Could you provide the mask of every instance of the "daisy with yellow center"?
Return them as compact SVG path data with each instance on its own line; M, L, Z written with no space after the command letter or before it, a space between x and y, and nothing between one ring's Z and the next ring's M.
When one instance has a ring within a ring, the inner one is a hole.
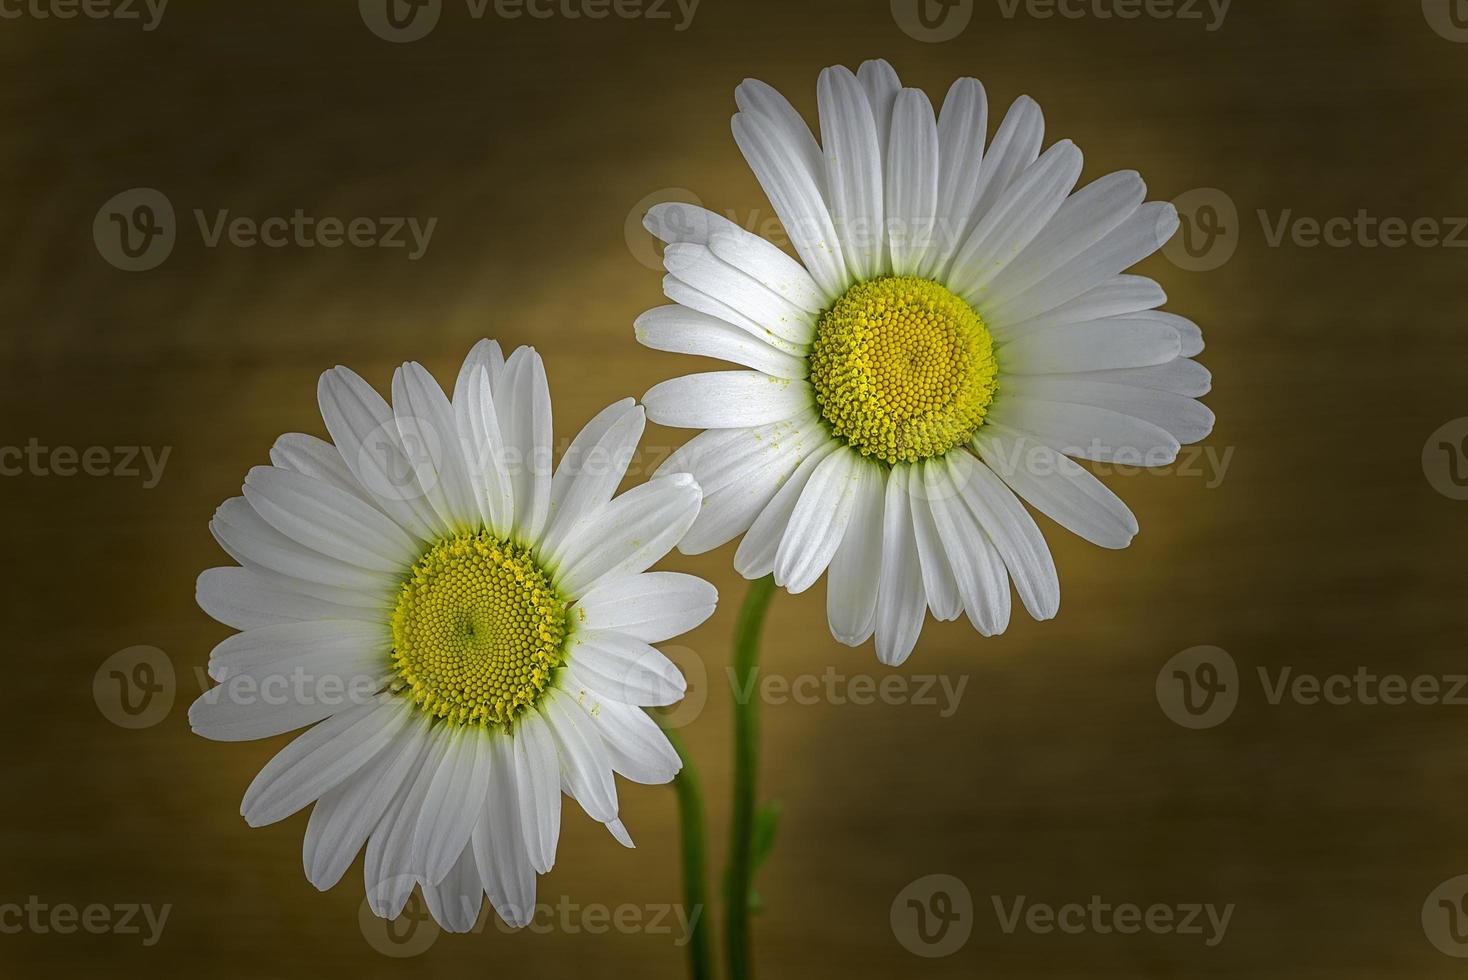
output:
M1130 510L1076 459L1152 467L1173 462L1181 446L1208 436L1214 416L1196 400L1211 388L1209 372L1191 359L1203 349L1200 330L1187 319L1157 310L1166 299L1157 283L1124 272L1162 247L1179 225L1172 205L1145 202L1145 185L1135 172L1110 173L1076 191L1083 156L1069 140L1043 150L1044 122L1035 102L1020 97L989 140L987 95L974 78L954 82L938 114L920 89L904 88L888 63L872 60L855 73L837 66L822 73L818 84L819 141L790 102L769 86L751 79L737 89L733 134L780 218L800 260L712 212L684 204L658 205L646 216L647 229L666 243L664 292L674 304L647 312L637 323L637 338L648 347L733 361L749 370L695 374L659 384L645 396L650 419L663 424L705 430L669 459L662 472L692 472L707 498L680 549L694 555L740 537L735 567L749 579L769 575L793 593L809 589L829 568L828 619L835 638L855 646L874 636L881 661L899 665L911 654L928 610L943 621L965 614L984 636L1004 631L1010 617L1010 584L1037 620L1056 616L1061 590L1048 546L1023 502L1097 546L1123 549L1138 531Z
M250 470L242 494L219 507L210 530L239 566L213 569L199 577L197 601L215 619L240 631L214 649L209 672L219 683L189 709L193 730L207 738L229 741L265 738L313 725L268 763L246 793L241 813L253 827L276 822L314 803L303 850L307 877L322 890L337 883L365 844L365 885L374 912L395 919L416 885L443 928L462 932L474 927L486 895L506 924L524 927L534 914L536 875L551 870L559 838L562 788L627 847L632 843L619 818L614 773L638 783L664 784L682 768L679 757L644 707L675 703L686 690L677 668L653 645L693 628L713 613L714 588L692 576L647 571L688 530L701 506L701 490L687 474L661 477L614 498L644 427L644 412L629 399L610 406L587 425L551 473L551 403L540 357L527 347L506 358L487 340L470 353L450 399L421 365L405 364L394 377L391 406L358 376L341 367L323 375L318 396L331 443L299 433L283 436L271 451L271 465Z

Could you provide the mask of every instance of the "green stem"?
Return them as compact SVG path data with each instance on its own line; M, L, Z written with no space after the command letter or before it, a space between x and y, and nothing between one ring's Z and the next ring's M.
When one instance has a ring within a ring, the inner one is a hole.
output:
M759 643L762 625L776 586L772 575L751 583L736 625L733 674L735 758L733 809L729 861L726 879L727 897L725 913L727 956L730 980L748 980L752 974L750 947L750 898L753 874L753 845L759 756L759 708L756 690L759 668Z
M701 790L696 771L681 739L675 732L665 729L665 734L683 761L683 768L673 783L679 800L683 872L683 893L686 916L692 927L688 945L689 980L713 980L713 954L706 886L707 874L705 820Z

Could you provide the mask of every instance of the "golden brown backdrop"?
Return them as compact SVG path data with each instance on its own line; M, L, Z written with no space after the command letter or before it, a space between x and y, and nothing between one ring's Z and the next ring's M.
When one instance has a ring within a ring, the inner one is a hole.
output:
M767 704L765 792L786 807L778 851L762 878L757 952L763 977L1458 977L1428 894L1468 868L1468 706L1270 703L1257 673L1450 675L1464 667L1464 504L1437 491L1422 470L1424 445L1437 427L1465 415L1464 251L1446 247L1271 244L1279 220L1468 215L1468 50L1448 0L1236 1L1220 24L1207 3L1106 18L1129 0L1072 1L1068 18L1043 5L974 0L967 29L938 44L909 37L886 0L702 0L693 16L584 18L484 16L450 0L431 35L392 44L369 31L353 2L176 3L157 21L53 15L66 0L4 0L0 29L0 442L9 447L172 447L161 479L44 474L34 465L0 481L6 532L3 815L0 856L0 975L247 976L682 976L684 951L656 928L596 929L587 905L651 914L679 898L673 794L623 784L624 815L641 848L625 852L579 813L567 818L559 865L539 888L558 920L541 934L440 937L418 957L393 959L372 946L359 925L360 870L324 896L304 881L299 854L305 815L253 832L236 815L243 788L280 744L215 745L190 735L185 713L211 646L228 633L194 607L194 576L222 560L205 523L281 431L322 432L313 394L319 371L344 362L381 387L405 358L447 377L477 337L537 346L546 359L562 437L604 405L696 364L635 346L630 321L661 298L649 239L626 230L649 201L689 194L761 231L775 219L729 136L733 87L748 75L776 84L811 114L819 68L883 56L937 99L957 75L981 76L997 108L1026 92L1045 107L1049 132L1085 149L1087 178L1134 166L1161 199L1216 187L1240 214L1219 213L1238 250L1190 272L1158 255L1144 267L1205 330L1219 426L1191 471L1111 477L1144 530L1130 551L1106 554L1048 525L1066 597L1059 618L984 641L965 624L930 625L904 674L967 683L955 712L921 704ZM728 635L742 590L725 550L668 564L713 579L725 597L716 618L683 641L705 666L707 706L684 729L709 792L716 863L723 853L729 775ZM437 218L429 249L207 247L192 214ZM1090 902L1235 905L1222 942L1191 935L1005 932L993 904ZM870 651L841 648L824 630L823 588L775 603L765 660L773 675L886 676ZM1238 710L1217 728L1191 731L1168 720L1153 687L1169 657L1202 643L1226 648L1241 672ZM98 252L93 219L112 196L140 186L164 193L178 214L176 248L151 272L119 271ZM958 877L972 894L971 938L949 958L925 959L906 950L889 916L898 892L930 873ZM93 683L105 659L138 644L163 650L177 677L173 707L157 725L127 731L100 710ZM9 930L4 905L172 904L161 938ZM650 428L650 457L685 434Z

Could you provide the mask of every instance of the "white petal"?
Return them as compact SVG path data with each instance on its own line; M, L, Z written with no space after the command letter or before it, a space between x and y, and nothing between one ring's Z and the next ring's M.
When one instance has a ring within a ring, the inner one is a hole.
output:
M934 242L927 252L920 271L924 277L934 278L947 269L949 262L977 220L974 215L981 187L981 176L987 130L988 103L984 87L974 78L959 78L949 89L938 118L938 136L940 161Z
M827 440L814 447L760 513L746 534L735 555L735 569L746 578L753 579L770 574L774 569L778 550L799 500L811 477L822 462L834 452L845 449L833 440Z
M711 470L714 489L705 488L703 504L698 517L678 545L680 552L690 555L700 554L721 546L746 531L807 454L830 439L811 413L804 418L787 423L738 431L746 434L745 438L731 443L718 462L702 468Z
M1149 422L1106 409L1027 398L1006 393L997 398L991 408L989 418L1002 425L1033 437L1038 441L1070 456L1095 461L1150 466L1168 465L1176 459L1180 446L1178 440L1165 430Z
M967 453L953 453L955 479L966 504L977 518L1007 567L1016 589L1030 615L1038 620L1051 619L1057 614L1060 600L1060 586L1052 555L1035 521L1010 489L989 469Z
M554 738L548 724L538 710L532 707L519 716L512 743L519 819L529 861L538 873L549 873L555 862L561 823L560 784L560 766Z
M491 387L498 383L506 361L499 343L489 339L480 339L466 357L456 381L454 400L457 403L462 393L466 391L469 384L476 380L481 371L485 373Z
M264 520L297 543L339 561L391 575L401 572L416 560L420 548L413 538L376 508L338 488L291 471L269 466L256 466L248 472L244 486L244 497Z
M479 821L473 833L472 842L483 885L497 913L510 928L525 928L535 917L536 874L527 854L519 811L517 778L512 743L509 737L492 739L491 787Z
M923 587L927 602L935 617L941 621L952 621L962 615L964 608L952 567L949 562L937 529L923 479L923 470L928 464L921 464L909 468L907 490Z
M389 670L389 654L392 644L392 632L385 615L380 621L320 620L263 626L232 635L213 648L209 664L210 677L220 680L262 667L271 667L278 673L289 673L294 666L310 666L313 679L328 673L346 680L366 674L377 678Z
M468 476L479 514L485 526L502 538L510 537L515 511L514 483L507 468L509 452L495 406L490 370L481 363L472 373L462 372L452 401L459 444L462 450ZM499 352L496 344L492 352Z
M776 348L772 344L722 320L676 305L652 309L639 317L634 326L637 341L647 347L658 350L709 357L731 362L777 377L797 379L805 378L809 372L808 362Z
M372 597L375 602L395 593L399 582L395 576L350 564L319 553L296 542L265 521L243 497L235 497L221 504L210 523L210 530L227 553L242 564L258 572L275 573L303 584L307 592L330 601L366 604L364 600L351 601L348 595L357 593Z
M384 621L384 609L330 602L289 588L290 580L272 573L229 566L206 570L198 577L196 588L196 600L203 611L220 623L241 630L270 625L318 620L354 620L366 622Z
M645 217L644 224L649 231L668 244L687 242L707 246L720 260L750 276L776 294L808 313L819 313L827 304L827 299L802 265L771 243L747 231L725 217L693 205L670 202L654 206Z
M1096 244L1137 210L1145 199L1146 187L1139 174L1133 171L1122 171L1100 178L1065 200L1045 227L999 275L992 277L988 295L996 301L1020 293Z
M892 270L897 275L916 275L923 267L931 250L936 248L940 158L938 130L932 107L924 93L917 89L905 89L897 96L892 127L892 136L886 152L885 205Z
M1069 403L1105 409L1147 421L1167 431L1182 444L1200 442L1212 432L1215 419L1213 411L1194 399L1161 390L1075 379L1071 374L1045 376L1015 376L1005 380L1006 390L1011 394L1040 400Z
M324 794L313 808L304 839L303 862L307 879L320 890L326 891L339 882L373 831L380 823L394 798L417 770L426 753L429 720L426 714L417 721L410 723L390 746L346 781Z
M618 811L617 797L611 765L600 734L584 709L574 700L558 692L552 692L543 701L543 713L555 738L568 790L591 818L603 824L616 819Z
M641 708L601 699L588 713L602 735L604 745L614 770L631 781L644 785L661 785L671 781L682 769L682 761L657 723Z
M1061 325L1027 332L997 349L996 354L1006 374L1035 375L1141 367L1166 363L1178 357L1180 346L1178 333L1167 323L1133 317Z
M774 571L776 582L794 595L809 589L826 570L838 549L854 510L863 475L862 468L875 465L849 450L835 452L822 461L801 493L778 549Z
M645 394L643 400L650 419L664 425L687 428L739 428L768 424L795 417L814 404L811 387L807 382L773 377L756 371L725 371L688 375L660 383Z
M484 891L481 875L474 856L472 844L467 844L439 884L424 884L424 896L429 912L443 929L450 933L464 934L474 929L483 905ZM474 816L477 824L478 813Z
M994 423L986 423L975 437L974 446L984 463L1031 505L1071 532L1101 547L1119 549L1129 546L1139 527L1130 509L1093 475L1068 458L1050 448Z
M408 362L395 372L392 387L394 415L405 447L424 445L424 464L433 468L433 473L421 479L426 498L439 517L440 527L447 531L463 530L477 526L482 516L467 464L459 442L459 428L452 405L435 379L421 364Z
M656 648L634 637L614 631L577 630L568 644L567 661L580 681L595 693L609 699L640 706L666 706L677 702L686 694L687 684L677 666Z
M733 117L732 128L736 141L765 192L808 271L825 295L833 299L843 293L851 282L842 248L823 190L824 179L811 169L805 145L789 135L786 125L761 111L744 111ZM823 162L818 173L824 173Z
M785 97L766 83L753 79L747 79L737 87L735 94L736 103L741 112L756 114L766 119L795 160L811 176L819 190L824 191L824 164L819 145L804 120Z
M827 607L828 623L834 638L849 646L859 646L870 638L876 627L876 610L883 544L884 473L876 465L859 465L856 470L856 497L851 516L831 564L827 587Z
M423 453L434 451L433 447L416 446L411 453L405 448L391 408L371 386L349 369L338 367L322 374L318 384L318 402L325 424L347 467L378 507L409 532L424 541L434 540L437 516L424 498L419 474L424 465Z
M915 537L912 508L907 489L910 481L907 466L894 467L887 480L883 505L879 585L875 615L878 659L885 665L897 667L907 660L916 644L922 628L927 608L927 600L923 586L923 575Z
M1178 333L1180 341L1180 356L1184 358L1193 358L1205 349L1201 330L1196 323L1181 316L1157 310L1150 310L1134 315L1138 319L1149 320L1170 326Z
M708 247L690 243L676 243L666 247L663 261L669 273L681 281L737 311L748 322L756 323L782 340L795 344L808 344L814 335L815 316L784 298L750 275L718 258Z
M449 873L467 845L484 803L490 779L491 734L476 726L463 726L450 734L447 752L430 785L413 836L414 866L422 871L428 885L438 884Z
M552 471L552 416L550 396L543 361L533 348L523 347L516 350L505 363L501 384L493 389L494 402L508 454L505 468L514 487L515 513L514 530L526 543L538 540L547 518Z
M980 220L971 236L955 257L947 282L950 289L981 310L991 294L991 286L1036 238L1060 209L1079 176L1083 165L1083 155L1070 140L1055 144L1004 191Z
M818 92L822 145L827 171L827 201L849 270L857 280L866 280L885 272L888 266L884 233L883 160L872 108L857 78L846 68L839 66L824 69L819 77Z
M1053 326L1126 316L1163 305L1168 297L1155 281L1140 276L1119 275L1105 280L1074 299L1040 315L1018 322L985 321L997 342L1003 344L1025 333Z
M986 323L1017 323L1055 309L1099 285L1160 249L1175 233L1179 225L1176 208L1169 203L1151 202L1139 208L1119 226L1099 242L1022 292L992 303L984 312Z
M559 582L564 594L578 599L606 577L637 574L644 571L670 551L691 525L698 514L702 495L698 486L686 473L656 478L619 496L602 511L603 518L567 542Z
M669 572L648 572L610 580L587 593L574 607L580 623L588 630L614 630L648 643L661 642L696 628L711 616L717 606L718 592L710 583L691 575Z
M1195 398L1208 394L1212 387L1212 377L1208 369L1195 361L1181 358L1163 364L1141 368L1067 374L1056 376L1069 380L1128 385L1135 387L1150 388Z
M1044 118L1038 104L1028 96L1021 96L1011 105L984 156L980 173L978 193L972 218L973 226L983 219L1013 182L1038 159L1044 136Z
M251 827L265 826L284 819L299 811L351 776L381 751L402 731L408 720L408 709L386 698L378 698L373 703L353 708L329 719L297 738L278 753L259 773L244 796L241 812Z
M316 437L298 433L289 433L279 437L270 450L270 458L273 465L302 474L313 479L330 484L375 506L370 494L358 483L334 445Z
M560 559L563 545L597 520L623 478L637 450L637 445L645 429L645 411L629 398L611 406L590 421L566 451L552 481L549 519L539 547L541 556L552 563Z
M992 636L1003 632L1008 625L1011 607L1008 574L1002 559L977 519L962 499L958 483L964 477L954 461L963 457L964 453L958 451L922 465L923 493L945 554L955 579L965 612L973 626L981 635Z
M875 124L875 129L878 139L879 159L885 161L888 157L889 135L891 134L895 103L902 88L900 79L894 68L886 60L876 59L863 62L857 72L857 77L867 98Z
M383 817L370 836L363 863L365 886L370 907L380 918L395 919L400 915L414 887L424 880L423 872L413 862L413 838L426 796L449 747L449 734L443 726L430 726L426 731L420 763L408 782L401 786ZM406 710L415 710L405 702Z

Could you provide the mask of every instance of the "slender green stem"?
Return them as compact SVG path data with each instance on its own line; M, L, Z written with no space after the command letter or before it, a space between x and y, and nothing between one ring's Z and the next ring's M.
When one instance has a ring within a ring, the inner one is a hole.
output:
M768 576L751 584L736 624L733 674L735 759L732 825L728 868L726 877L727 899L725 913L727 959L730 980L748 980L753 975L750 948L750 898L753 874L753 845L759 758L759 706L756 692L759 670L759 641L764 618L776 588L773 578Z
M688 949L689 980L714 980L712 930L706 885L707 869L705 819L702 795L696 771L680 737L670 729L664 731L683 762L683 768L674 783L679 803L683 870L683 894L686 916L691 925Z

